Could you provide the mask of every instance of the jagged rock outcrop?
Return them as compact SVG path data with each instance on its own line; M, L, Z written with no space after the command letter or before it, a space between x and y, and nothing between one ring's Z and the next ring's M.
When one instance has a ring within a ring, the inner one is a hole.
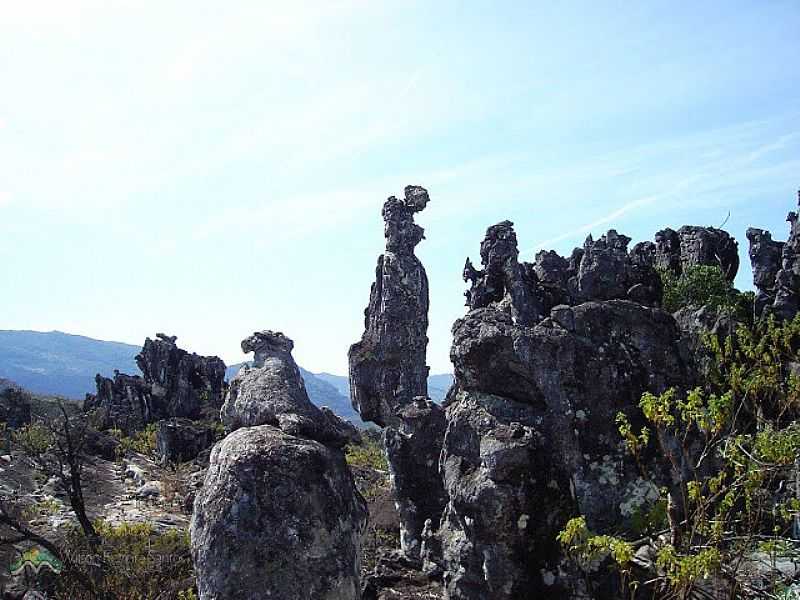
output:
M156 454L162 463L181 463L193 460L205 450L213 445L215 440L215 431L208 426L187 419L177 418L158 421L156 431Z
M754 285L758 289L755 308L756 317L766 314L772 315L779 319L792 319L800 310L800 226L797 212L791 211L786 218L790 226L789 238L786 243L773 241L770 232L757 229L748 229L747 236L750 243L749 254L754 276ZM798 203L800 206L800 192L798 192Z
M113 379L97 375L95 379L97 388L96 394L87 394L84 404L84 410L92 413L95 424L102 429L118 428L128 433L160 420L175 417L194 419L216 419L225 391L225 364L221 359L190 354L176 345L176 338L157 333L156 340L147 338L141 352L135 357L144 377L124 374L115 370Z
M313 440L291 435L271 425L239 428L214 447L204 485L197 495L191 526L192 548L200 600L359 600L361 596L359 575L361 538L366 522L366 504L356 491L342 452Z
M750 227L746 234L750 244L749 255L753 272L753 281L757 291L755 303L755 315L761 316L767 306L774 304L776 291L776 279L782 265L783 242L773 241L771 232Z
M695 266L718 266L729 281L733 281L738 273L740 261L738 253L738 243L726 231L711 227L685 226L676 231L668 228L658 232L655 237L655 248L654 266L670 271L679 276L685 269Z
M147 424L157 420L153 399L150 392L150 386L139 376L134 376L123 374L115 370L113 378L106 378L98 374L95 379L97 390L95 395L87 394L83 405L84 411L91 414L93 423L100 429L115 428L127 433L142 429Z
M438 458L444 433L444 415L442 409L427 399L427 378L429 369L426 364L428 313L428 281L424 267L414 253L414 248L423 238L424 229L414 223L414 214L424 209L429 200L428 192L420 186L406 186L403 200L391 196L384 204L382 214L385 224L386 251L378 260L375 283L371 287L369 304L365 312L365 331L360 342L351 346L349 353L351 398L363 420L387 427L384 438L400 520L402 550L408 558L417 561L421 560L422 534L427 521L433 529L437 529L444 504L444 491L438 471Z
M447 429L440 464L448 501L438 534L448 598L452 600L508 600L526 598L614 597L616 581L602 574L574 573L562 555L555 536L568 518L576 513L585 515L592 531L629 522L637 510L658 498L658 487L672 485L667 472L650 456L643 457L658 475L656 481L643 481L635 463L625 452L614 421L618 412L626 412L636 430L644 423L638 404L643 392L661 393L672 386L685 389L694 381L691 360L674 318L662 311L636 302L611 298L630 295L631 272L653 274L648 256L655 256L657 248L647 245L627 253L628 238L611 232L596 242L589 238L583 252L574 254L568 294L575 306L557 305L534 324L521 321L511 293L498 293L496 270L490 267L473 279L470 300L483 293L483 300L454 325L451 355L457 380L447 399ZM548 253L546 266L527 270L535 275L534 285L564 281L549 274L563 266ZM604 301L579 302L587 296L601 297ZM505 256L514 256L516 250L505 247Z
M228 393L221 411L221 419L227 430L232 431L242 427L250 427L267 424L276 426L288 434L317 440L330 445L342 446L358 437L358 433L351 424L341 419L329 410L320 409L309 400L303 379L291 353L294 343L282 333L265 330L254 334L242 341L241 347L244 353L255 352L253 365L245 365L230 382Z
M159 333L154 340L147 338L141 351L136 357L136 361L150 390L158 418L180 417L192 419L214 416L222 404L225 392L225 363L219 358L215 356L208 357L191 354L177 346L175 336L169 336Z
M371 288L369 304L365 312L365 331L360 342L352 345L349 351L349 372L352 403L364 421L371 421L381 426L400 424L395 409L412 402L415 397L427 397L427 375L426 354L429 298L427 277L424 267L414 253L414 248L423 238L424 230L414 223L414 214L424 209L429 200L427 190L418 186L406 186L403 200L391 196L384 204L382 214L385 224L386 251L379 257L376 272L376 279Z
M488 228L480 250L482 269L478 271L468 258L463 272L464 280L471 284L466 294L468 306L473 309L496 305L509 312L517 325L532 326L547 317L552 309L561 305L574 305L590 300L630 299L641 304L653 306L660 304L663 290L660 277L654 268L655 247L638 245L628 254L629 238L611 230L596 241L590 235L582 248L576 249L568 260L552 251L541 251L536 255L534 264L518 262L517 239L511 221L505 221Z

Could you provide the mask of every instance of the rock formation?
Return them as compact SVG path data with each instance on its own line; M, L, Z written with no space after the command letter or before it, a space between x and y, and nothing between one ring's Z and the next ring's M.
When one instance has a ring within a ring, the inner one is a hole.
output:
M792 319L800 310L800 224L798 224L798 213L790 212L787 217L790 227L789 239L785 243L773 241L770 233L759 229L749 229L747 235L750 245L749 254L754 276L754 284L758 291L755 310L757 316L768 314L780 319ZM798 192L798 203L800 206L800 192Z
M596 242L591 239L569 262L541 252L535 266L516 268L516 241L507 222L489 229L481 249L484 272L469 272L471 311L454 325L451 355L457 380L447 399L447 427L440 464L448 501L436 538L442 547L442 565L449 600L506 600L529 598L611 597L615 582L601 574L589 576L571 572L555 540L558 531L575 512L585 515L592 530L627 522L637 510L658 497L658 486L670 484L666 473L656 482L640 480L638 469L620 444L614 417L622 410L639 426L642 418L637 404L643 392L661 393L670 387L686 388L694 379L689 356L673 317L648 305L660 292L647 256L657 254L653 246L642 246L627 254L628 239L612 231ZM555 285L573 305L548 306L540 289ZM651 287L647 292L630 293L636 285ZM532 305L547 312L533 319ZM527 285L527 293L511 292L519 284ZM491 256L504 256L505 261L491 261Z
M225 363L217 357L207 357L190 354L176 345L176 338L158 334L156 341L147 338L141 352L135 358L144 376L132 376L115 371L113 379L96 375L97 394L87 394L83 409L94 413L96 424L102 428L118 428L128 433L160 420L175 417L194 419L216 418L225 392Z
M267 597L277 600L360 600L361 593L359 576L361 539L366 523L366 504L357 491L340 447L350 438L353 430L328 411L318 410L308 400L300 373L290 353L294 343L283 334L262 330L242 342L243 350L255 352L254 366L243 368L233 381L222 411L224 421L234 431L213 448L204 485L197 495L191 527L192 549L201 600L260 600Z
M466 294L467 306L474 309L495 305L508 312L518 325L531 326L542 321L556 306L577 304L589 300L631 299L641 304L659 305L663 292L660 278L653 267L654 250L639 245L629 254L627 248L630 239L612 230L596 241L589 235L582 249L576 249L569 260L552 251L544 251L537 253L534 264L518 262L517 238L511 222L505 221L488 228L480 250L482 269L477 271L468 258L462 275L471 285Z
M93 421L97 427L104 429L115 428L127 433L142 429L146 424L157 420L153 399L150 392L150 388L140 376L133 376L120 373L115 371L113 379L103 377L98 374L95 379L97 390L95 395L87 394L84 403L84 410L92 414Z
M774 304L776 291L775 287L777 275L781 268L784 243L773 240L770 232L759 229L751 228L747 230L747 237L750 243L749 254L753 272L753 281L757 291L755 306L755 312L757 316L761 316L767 306Z
M212 428L198 424L187 419L177 418L158 421L156 432L156 454L162 463L181 463L193 460L205 450L213 445L215 440L215 434Z
M369 304L365 312L365 331L360 342L352 345L349 351L350 386L353 405L364 421L371 421L381 426L399 425L396 409L412 402L414 397L426 397L428 369L426 361L428 314L428 282L424 267L414 253L414 248L423 238L424 229L414 223L414 214L424 209L429 199L427 191L419 186L406 186L404 199L390 197L384 204L382 214L385 224L386 251L379 257L376 272L376 279L371 288Z
M358 436L354 427L331 412L317 407L309 400L300 371L291 354L294 345L292 340L281 333L267 330L255 333L241 342L244 353L255 352L253 366L245 365L232 380L221 413L222 421L228 431L265 424L274 425L289 434L318 440L334 446L342 446Z
M735 279L739 266L738 243L724 230L709 227L685 226L676 231L668 228L657 233L655 237L655 266L672 272L679 276L684 270L693 266L718 266L730 282Z
M157 418L180 417L194 419L214 415L221 406L225 391L225 373L226 367L223 361L216 356L208 357L190 354L176 345L176 337L158 333L155 340L147 338L141 352L136 357L136 362L143 374L145 382L149 385L157 412Z
M391 196L384 204L382 214L385 224L386 251L379 258L368 307L365 312L365 331L360 342L351 346L349 353L351 398L363 420L387 427L384 437L401 524L401 547L407 557L414 560L421 559L422 534L427 521L435 531L444 505L444 492L438 470L438 462L444 430L444 413L440 407L427 399L427 378L429 369L426 364L428 313L428 281L424 267L414 253L414 248L423 238L424 229L414 223L414 214L424 209L429 200L428 192L420 186L406 186L403 200Z

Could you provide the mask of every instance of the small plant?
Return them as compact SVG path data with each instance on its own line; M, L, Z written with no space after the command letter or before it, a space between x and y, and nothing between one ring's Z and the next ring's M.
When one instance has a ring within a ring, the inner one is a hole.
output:
M133 452L150 456L155 456L156 448L156 434L157 428L156 424L148 424L144 430L135 432L130 436L125 436L119 429L114 429L109 431L119 442L116 451L118 460L124 458L128 453Z
M346 447L345 456L347 463L352 467L356 467L369 468L380 471L388 471L388 463L382 446L376 435L367 432L363 432L361 444L351 444Z
M678 276L668 269L659 269L664 289L663 302L664 309L668 312L674 313L683 308L688 307L699 308L705 306L713 310L726 310L733 314L741 320L747 322L752 319L754 295L740 292L733 287L719 267L713 266L697 265L685 269L682 274Z

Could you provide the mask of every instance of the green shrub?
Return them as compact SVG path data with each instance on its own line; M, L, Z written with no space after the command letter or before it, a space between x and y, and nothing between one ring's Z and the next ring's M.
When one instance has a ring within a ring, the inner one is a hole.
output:
M688 267L681 275L677 276L667 269L660 269L659 273L662 279L664 289L663 304L665 310L672 313L689 306L696 307L708 306L713 309L726 308L739 311L742 303L741 293L737 291L727 279L719 266L701 266ZM751 303L749 311L753 312Z
M370 468L375 470L384 471L388 471L388 463L381 443L376 435L369 432L364 432L362 436L362 442L359 444L351 444L346 447L345 452L346 462L352 467Z
M616 421L625 450L632 455L645 480L658 481L643 459L646 451L664 461L653 470L665 467L671 472L672 488L662 490L658 504L663 536L651 529L643 539L639 524L632 524L630 531L615 531L613 536L590 531L581 515L569 521L558 537L567 554L582 565L606 558L620 575L627 588L635 591L643 583L636 580L629 564L630 554L645 544L654 544L657 560L648 574L649 583L669 591L668 597L687 598L697 590L698 581L719 576L737 591L737 571L752 555L770 550L773 562L782 553L793 551L792 528L800 517L800 502L793 493L800 483L796 467L800 462L800 378L794 375L789 364L800 362L800 316L780 324L765 318L751 325L741 325L734 335L722 341L715 336L705 335L705 344L714 361L701 386L689 391L670 389L660 394L644 393L638 406L647 424L636 432L631 424L633 415L619 414ZM777 591L779 581L771 585Z
M130 436L125 436L119 429L114 429L109 431L119 442L116 451L118 458L122 458L130 452L135 452L149 456L154 456L156 451L156 434L157 428L156 424L148 424L144 430L135 432Z
M162 533L157 533L149 523L124 523L116 526L103 521L95 521L95 528L101 540L99 548L93 548L79 530L72 531L67 538L67 554L76 566L88 573L97 597L119 600L149 600L157 597L166 600L196 600L192 586L193 568L190 551L188 531L172 530ZM68 572L59 579L56 597L60 600L83 600L91 597Z

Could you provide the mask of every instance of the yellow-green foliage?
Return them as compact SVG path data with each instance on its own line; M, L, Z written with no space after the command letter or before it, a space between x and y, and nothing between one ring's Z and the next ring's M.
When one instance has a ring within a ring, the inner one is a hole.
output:
M188 532L173 530L158 534L148 523L127 523L114 526L102 521L97 521L94 526L101 540L99 549L93 549L77 529L71 533L68 542L68 557L81 568L89 572L98 597L111 598L118 600L149 600L156 597L174 600L197 600L188 583L183 589L179 586L173 594L162 595L176 584L190 579L193 574ZM60 580L60 587L57 597L64 600L82 600L90 597L67 572ZM100 568L92 569L90 565L95 565Z
M687 306L698 307L707 306L713 309L723 308L729 310L738 315L746 305L749 297L743 298L741 293L734 289L719 267L713 266L698 265L685 269L680 276L674 275L671 271L664 269L659 270L664 289L663 300L663 307L669 312L673 313ZM752 313L752 301L748 312Z
M672 471L672 479L677 482L652 508L664 528L668 502L677 508L669 531L673 543L655 542L657 550L656 570L648 574L649 579L669 588L676 598L685 598L700 580L716 575L727 578L735 586L735 569L745 557L768 548L795 547L790 539L792 523L800 516L800 501L785 491L785 481L797 486L795 468L800 459L800 381L789 368L800 361L800 316L792 321L779 324L770 319L743 326L723 342L713 336L706 336L705 346L714 359L703 385L685 392L672 388L660 394L644 393L638 406L648 425L635 432L629 419L634 415L617 414L617 426L626 450L635 458L644 478L653 479L643 466L642 456L662 456ZM570 556L584 562L610 557L622 576L630 575L628 564L636 543L653 543L654 538L642 538L634 523L631 530L614 536L589 533L585 519L579 517L570 521L557 538Z
M348 465L355 467L369 468L382 471L388 470L388 465L386 457L382 447L375 435L364 433L361 444L351 444L346 447L345 455Z
M50 450L55 441L52 432L43 425L38 423L32 423L13 432L12 437L13 442L27 454L33 456L38 456L43 454Z
M118 457L122 458L130 452L135 452L146 455L153 456L156 450L156 434L157 428L156 424L148 424L144 430L135 432L130 436L126 436L119 430L114 429L109 431L119 442L116 450Z

